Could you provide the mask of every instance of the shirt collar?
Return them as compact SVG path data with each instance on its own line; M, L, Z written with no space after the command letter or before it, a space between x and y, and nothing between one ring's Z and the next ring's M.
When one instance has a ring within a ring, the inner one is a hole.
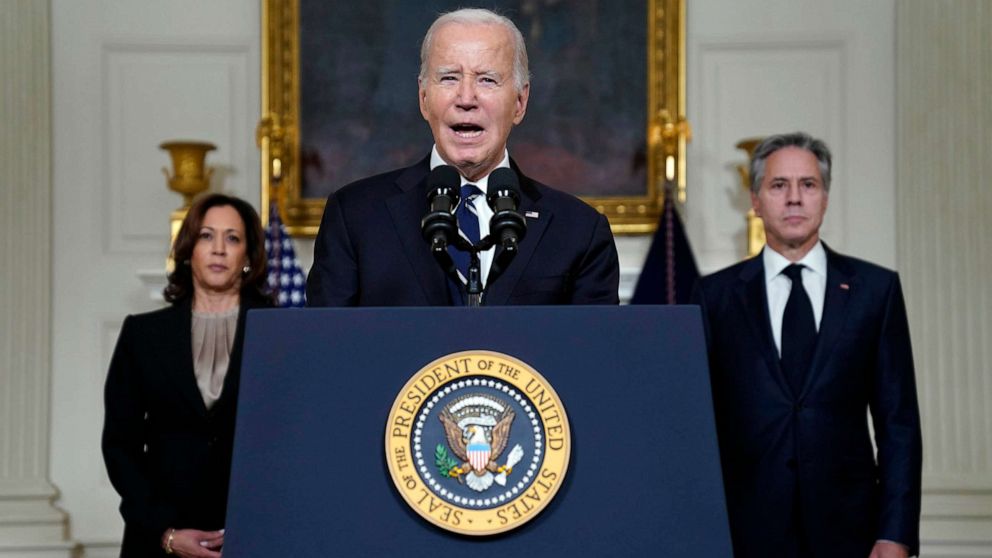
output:
M765 273L766 284L778 277L787 266L793 263L777 252L766 245L762 252L762 256ZM814 246L802 259L795 263L803 265L813 272L825 278L827 269L827 259L825 250L821 241L818 240Z
M488 183L489 173L478 180L473 182L467 179L459 173L462 186L470 183L476 185L484 194L488 193ZM431 170L439 166L448 164L440 155L435 144L432 149L430 163ZM504 148L503 158L495 168L510 168L508 150Z

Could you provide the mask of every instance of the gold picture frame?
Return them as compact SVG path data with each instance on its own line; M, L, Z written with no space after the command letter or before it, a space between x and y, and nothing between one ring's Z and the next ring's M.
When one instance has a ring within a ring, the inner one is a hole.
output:
M685 0L647 0L647 74L646 171L647 178L644 191L635 196L581 196L585 201L607 216L615 234L645 234L654 232L662 210L666 179L675 183L678 201L685 202L685 146L691 134L685 118ZM301 194L300 157L300 0L262 0L262 116L257 129L257 140L261 150L262 214L265 220L270 199L276 199L289 234L315 237L326 199L306 198Z

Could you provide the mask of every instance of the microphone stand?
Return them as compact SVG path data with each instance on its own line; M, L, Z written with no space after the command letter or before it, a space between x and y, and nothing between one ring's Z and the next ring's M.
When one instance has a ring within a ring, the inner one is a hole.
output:
M470 255L466 288L467 292L467 306L472 307L481 307L482 292L481 269L479 254L479 249L473 245Z
M464 284L467 297L466 305L470 307L480 307L484 290L482 285L481 274L480 252L487 250L495 244L495 238L490 234L475 245L459 235L453 243L456 249L469 253L469 260L468 275ZM444 250L443 255L434 250L435 257L441 266L447 270L442 260L446 259L451 270L446 274L456 280L456 284L463 285L461 280L448 253ZM490 281L494 278L491 272Z
M479 254L495 245L495 239L491 233L475 245L459 235L450 243L458 250L469 253L469 258L468 276L465 283L463 283L452 258L447 249L448 244L439 238L431 243L430 250L435 260L448 278L465 289L467 306L474 307L480 307L484 291L481 278L481 264ZM516 254L516 249L503 249L494 260L489 276L490 284L499 276Z
M467 298L466 305L470 307L481 307L483 294L502 274L516 255L518 251L516 244L504 246L502 250L498 250L491 267L486 287L483 288L481 278L481 266L479 254L493 247L496 243L496 238L490 233L477 244L472 244L459 235L454 244L455 248L469 253L469 258L468 276L464 285ZM445 249L442 254L435 250L435 256L442 268L446 270L448 276L455 280L456 284L463 285L450 256Z

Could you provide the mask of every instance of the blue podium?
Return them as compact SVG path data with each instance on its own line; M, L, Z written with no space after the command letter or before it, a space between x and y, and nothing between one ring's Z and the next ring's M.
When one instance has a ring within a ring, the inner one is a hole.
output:
M425 557L602 556L730 557L731 552L700 312L693 306L615 307L388 308L283 310L254 310L249 313L239 399L224 554L232 557L383 556ZM554 499L529 522L508 532L480 537L452 533L425 520L406 503L391 478L383 443L393 403L413 375L434 360L463 351L490 351L512 356L534 368L552 385L567 413L571 432L571 452L566 473Z

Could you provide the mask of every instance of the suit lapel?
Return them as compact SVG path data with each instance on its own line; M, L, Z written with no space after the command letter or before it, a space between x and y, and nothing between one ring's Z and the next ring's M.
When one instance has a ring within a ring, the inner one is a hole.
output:
M820 374L831 354L846 320L848 308L848 303L852 290L856 289L855 278L841 256L832 251L824 245L827 255L827 279L826 283L823 309L816 347L806 379L802 393L807 393L816 378Z
M414 271L413 275L419 283L427 300L427 305L436 306L449 306L446 279L444 274L431 254L429 248L420 233L422 219L426 211L426 180L429 173L429 156L401 174L396 182L399 192L385 201L405 255Z
M779 356L774 342L769 315L763 261L760 254L748 262L742 270L739 276L740 280L736 289L738 299L749 327L766 362L766 366L773 379L786 394L792 395L781 369Z
M525 237L519 246L519 252L503 274L487 287L483 303L488 306L506 305L509 301L510 296L535 253L553 216L552 211L541 204L541 194L532 180L521 173L515 162L511 161L511 166L520 178L521 194L521 200L519 210L525 217L527 228ZM502 249L497 247L494 256L494 262ZM538 217L527 217L528 213Z
M182 350L166 353L171 362L167 369L173 377L173 384L178 387L184 399L199 416L204 416L208 413L197 384L193 367L192 342L191 327L192 323L191 296L184 301L173 306L166 325L166 331L174 332L181 337L178 347Z

